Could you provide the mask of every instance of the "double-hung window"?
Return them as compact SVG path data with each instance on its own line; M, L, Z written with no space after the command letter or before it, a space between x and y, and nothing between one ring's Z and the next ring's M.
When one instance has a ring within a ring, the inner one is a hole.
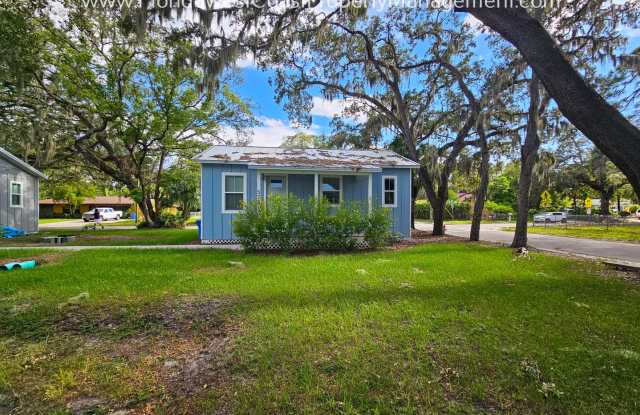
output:
M339 205L341 201L342 185L342 177L321 177L321 181L320 188L323 199L324 198L333 206Z
M23 187L22 183L18 182L13 182L13 180L10 184L10 207L23 207Z
M223 213L236 213L242 211L246 198L246 174L242 173L222 173L222 209Z
M382 180L383 188L383 207L397 207L397 176L383 176Z

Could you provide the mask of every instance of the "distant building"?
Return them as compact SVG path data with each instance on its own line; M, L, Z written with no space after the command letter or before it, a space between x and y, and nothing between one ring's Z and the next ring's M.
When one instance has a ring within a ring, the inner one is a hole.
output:
M39 179L45 178L44 174L4 149L0 147L0 225L18 228L28 233L38 232L39 186Z
M460 202L469 202L473 201L474 197L473 193L463 192L465 191L461 191L457 193L457 200Z
M125 213L131 209L135 210L135 202L130 197L124 196L97 196L93 198L85 198L83 202L79 207L79 212L82 213L93 209L97 207L109 207L115 210L121 210ZM71 213L71 206L65 201L49 199L44 199L40 201L40 217L45 218L62 217Z
M389 150L339 150L257 147L213 146L194 158L201 164L202 181L201 188L202 233L201 237L202 243L227 243L238 239L233 232L232 222L236 214L242 211L247 201L265 199L273 195L292 195L303 200L312 197L326 199L331 206L338 206L343 203L358 203L370 210L374 207L388 208L392 220L391 230L409 239L411 232L411 207L412 169L419 168L418 164Z

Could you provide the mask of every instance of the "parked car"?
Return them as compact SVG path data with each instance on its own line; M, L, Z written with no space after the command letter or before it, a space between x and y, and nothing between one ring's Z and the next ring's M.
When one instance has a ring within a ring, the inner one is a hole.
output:
M553 223L561 222L562 223L567 223L567 214L564 212L547 212L535 215L533 219L534 223L538 222Z
M103 220L119 220L123 216L123 212L112 208L103 207L99 207L86 212L82 215L82 219L86 222L93 221L95 217L95 210L97 209L100 213L100 218Z

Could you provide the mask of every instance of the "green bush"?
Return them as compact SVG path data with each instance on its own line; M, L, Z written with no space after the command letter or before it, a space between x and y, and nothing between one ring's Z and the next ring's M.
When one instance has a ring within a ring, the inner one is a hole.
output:
M629 205L625 210L629 212L631 214L635 214L639 209L640 211L640 205L634 204L630 205Z
M293 196L285 198L275 195L269 198L267 202L260 200L249 201L242 212L237 215L233 222L234 232L246 249L255 250L270 246L276 246L285 251L304 250L353 250L362 238L372 248L381 246L389 241L391 222L388 209L376 208L366 214L358 203L354 203L331 207L325 199L317 200L313 198L303 201Z
M499 204L494 201L490 200L487 200L485 204L485 208L490 212L495 213L501 213L505 214L512 213L514 212L512 207L508 205Z
M430 214L430 205L428 201L426 200L416 200L414 213L416 219L431 219Z
M445 204L445 220L464 220L470 218L470 205L468 202L450 201ZM415 205L415 219L432 219L430 204L428 200L416 200Z
M168 212L162 212L160 215L160 222L162 227L169 228L183 228L185 224L185 219L180 215L175 214Z

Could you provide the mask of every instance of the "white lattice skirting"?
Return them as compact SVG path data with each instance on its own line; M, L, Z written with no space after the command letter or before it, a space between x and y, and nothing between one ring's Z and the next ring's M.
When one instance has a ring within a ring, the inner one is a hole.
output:
M234 239L217 239L213 240L202 240L200 244L209 245L236 245L240 244L240 240ZM255 249L262 250L277 250L281 249L277 243L265 242ZM368 243L363 240L358 240L355 244L355 249L368 249L369 247Z

